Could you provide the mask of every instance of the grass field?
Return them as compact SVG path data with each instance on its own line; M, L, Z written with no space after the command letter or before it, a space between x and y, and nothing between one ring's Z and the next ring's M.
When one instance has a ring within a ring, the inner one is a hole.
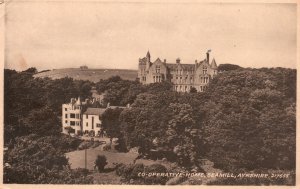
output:
M98 147L93 149L87 149L87 169L92 170L94 169L94 163L97 157L97 155L102 155L106 156L108 164L105 168L114 167L113 163L120 163L127 164L134 163L134 161L138 155L139 154L131 153L119 153L121 152L115 153L117 152L102 151L101 146ZM71 152L65 154L68 159L72 169L81 168L85 168L85 150L79 150Z
M85 70L78 68L67 68L63 69L56 69L48 71L35 74L34 77L42 77L40 78L48 77L54 79L58 79L66 77L70 77L77 80L88 80L93 82L97 82L101 79L108 79L109 77L118 75L119 76L123 79L130 80L135 80L137 77L137 70L114 69L85 69Z

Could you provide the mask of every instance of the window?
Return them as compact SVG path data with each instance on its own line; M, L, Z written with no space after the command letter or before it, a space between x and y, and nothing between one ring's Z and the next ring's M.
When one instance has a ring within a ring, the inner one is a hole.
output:
M154 75L153 77L153 81L156 82L155 77Z
M76 126L80 126L80 122L78 121L76 121Z
M88 127L88 122L86 122L86 127Z
M101 116L99 114L99 120L101 120Z
M208 77L204 77L204 83L208 83L209 79Z
M68 118L68 114L65 114L65 118Z
M160 73L160 66L156 65L156 73Z
M67 124L68 122L66 119L65 123Z
M70 125L73 126L75 126L75 121L70 121Z
M205 65L203 68L203 74L207 74L207 67Z
M101 126L102 125L98 123L97 122L96 127L100 128Z
M79 114L76 114L76 119L79 119Z
M65 111L67 111L67 108L65 108Z
M88 119L88 115L86 113L86 119Z
M71 113L70 116L70 118L75 118L75 114L73 113Z

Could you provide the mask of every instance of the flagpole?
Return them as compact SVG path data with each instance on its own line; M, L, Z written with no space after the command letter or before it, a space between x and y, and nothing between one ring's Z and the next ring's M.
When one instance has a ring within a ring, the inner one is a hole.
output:
M87 149L85 149L85 169L87 169Z

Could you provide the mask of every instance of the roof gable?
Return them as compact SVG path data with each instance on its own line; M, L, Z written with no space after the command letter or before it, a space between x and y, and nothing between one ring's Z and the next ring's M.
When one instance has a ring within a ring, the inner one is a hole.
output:
M162 63L162 62L158 57L153 63L155 64L156 63Z

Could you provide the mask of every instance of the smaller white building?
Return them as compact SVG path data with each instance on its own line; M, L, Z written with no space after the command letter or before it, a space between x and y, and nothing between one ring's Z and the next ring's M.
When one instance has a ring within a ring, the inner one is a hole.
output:
M101 123L102 125L101 117L103 113L104 113L106 109L104 108L87 108L87 109L83 114L83 119L82 117L83 122L82 129L84 134L88 134L90 131L94 131L95 135L100 135L100 134L102 130L103 129Z

